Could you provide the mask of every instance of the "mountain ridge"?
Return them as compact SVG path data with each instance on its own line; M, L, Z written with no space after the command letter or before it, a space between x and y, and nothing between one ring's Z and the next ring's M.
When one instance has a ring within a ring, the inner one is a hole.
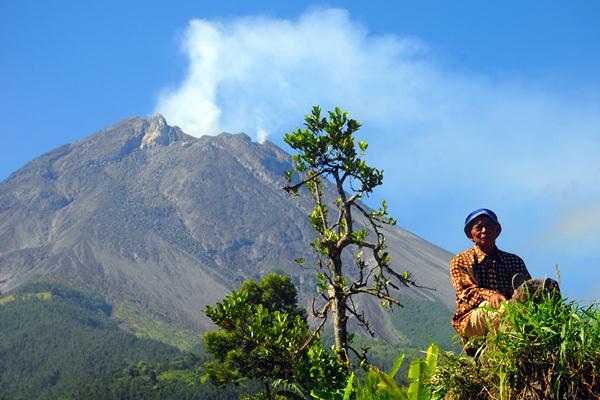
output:
M101 293L113 304L127 301L167 322L203 331L209 323L201 311L206 304L213 304L246 278L258 278L274 268L291 275L303 292L306 303L311 292L311 276L293 262L298 256L311 260L310 243L314 235L306 217L312 203L305 197L290 197L281 189L285 183L282 172L290 167L290 155L271 142L255 143L246 134L193 137L167 124L162 116L129 118L93 134L39 156L0 182L0 283L0 292L10 291L34 279L47 276L77 283ZM447 268L450 253L400 228L386 228L390 252L401 267L413 273L421 285L436 287L436 292L410 288L400 294L435 301L452 308L454 299ZM383 318L380 309L364 304L376 318ZM394 334L384 323L381 328L388 337Z

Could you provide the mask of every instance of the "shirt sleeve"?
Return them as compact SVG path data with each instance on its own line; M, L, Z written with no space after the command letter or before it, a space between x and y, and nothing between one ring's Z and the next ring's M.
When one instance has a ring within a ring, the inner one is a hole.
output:
M455 287L457 299L457 312L460 307L463 315L472 309L477 307L483 301L488 300L494 294L500 293L496 291L479 287L473 275L473 266L466 263L464 261L461 257L454 257L451 262L450 269L451 277L453 286Z

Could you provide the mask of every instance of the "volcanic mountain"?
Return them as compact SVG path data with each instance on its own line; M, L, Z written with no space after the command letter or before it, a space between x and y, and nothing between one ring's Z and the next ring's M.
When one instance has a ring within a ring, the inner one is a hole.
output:
M255 143L245 134L192 137L167 124L161 115L131 118L78 141L58 148L33 160L0 183L0 293L9 292L32 280L49 278L74 283L100 293L114 306L127 301L143 312L175 325L204 330L209 322L202 311L205 305L215 303L246 278L258 278L272 270L287 272L299 287L306 303L314 291L312 272L299 267L293 260L299 257L311 259L310 243L314 237L307 215L312 205L306 197L290 197L284 190L283 171L291 167L291 157L271 142ZM436 289L406 288L399 295L431 300L453 308L453 293L447 268L450 253L398 227L385 229L390 251L398 271L409 270L419 284ZM378 309L365 302L372 319L382 318ZM380 331L391 333L385 323L380 323Z

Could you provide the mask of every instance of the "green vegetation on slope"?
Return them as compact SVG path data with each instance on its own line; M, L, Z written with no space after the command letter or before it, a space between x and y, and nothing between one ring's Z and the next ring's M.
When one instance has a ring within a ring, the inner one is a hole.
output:
M59 283L36 282L0 298L0 398L32 398L49 399L64 396L69 399L88 398L90 393L103 393L100 398L122 398L141 399L159 395L164 399L189 398L236 398L241 393L254 392L258 389L255 382L250 382L244 387L223 386L217 387L207 382L202 384L197 380L204 372L198 367L203 362L187 354L181 362L182 353L174 348L152 340L144 340L139 337L150 338L201 354L201 345L191 333L174 329L142 313L133 304L123 303L114 310L98 295ZM409 328L422 318L423 338L430 331L443 332L441 326L431 327L430 323L446 324L450 312L432 302L404 299L405 308L394 311L392 319L401 332L412 332ZM380 341L368 341L373 363L384 368L391 365L395 356L406 349L392 346ZM418 354L417 347L420 341L404 340L409 356ZM126 320L135 336L118 328Z
M452 342L455 332L450 322L452 316L452 312L442 304L432 301L415 299L405 296L401 300L404 307L393 311L391 320L395 328L399 331L404 342L402 347L406 346L406 349L425 349L431 342L435 343L444 350L448 350L452 348Z
M201 383L201 377L203 372L200 359L192 354L188 354L164 362L152 363L143 362L121 369L111 376L92 381L72 390L65 395L60 397L61 400L85 400L90 399L119 400L123 399L134 400L163 400L167 399L180 400L231 400L238 399L242 393L256 392L256 384L251 382L237 386L218 387L208 383Z
M152 317L142 312L132 302L123 302L113 309L112 318L127 324L127 329L132 331L137 336L143 338L156 340L175 347L183 351L192 351L201 345L202 339L200 335L195 335L188 331L171 327L161 320Z
M113 370L144 360L149 361L170 359L180 354L179 350L158 342L138 338L118 328L117 323L109 318L111 308L99 296L58 284L33 283L11 295L11 301L3 301L0 306L0 397L13 398L42 399L55 398L66 390L96 378L110 374Z

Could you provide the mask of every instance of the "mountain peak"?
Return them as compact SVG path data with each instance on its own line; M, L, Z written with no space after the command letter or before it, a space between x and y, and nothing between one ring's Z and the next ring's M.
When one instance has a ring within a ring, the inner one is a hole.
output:
M168 124L163 116L159 113L150 119L150 123L145 130L145 133L142 139L140 147L142 149L153 146L160 145L167 145L179 140L180 138Z
M151 122L156 123L160 125L167 125L166 120L162 114L158 113L151 118Z

